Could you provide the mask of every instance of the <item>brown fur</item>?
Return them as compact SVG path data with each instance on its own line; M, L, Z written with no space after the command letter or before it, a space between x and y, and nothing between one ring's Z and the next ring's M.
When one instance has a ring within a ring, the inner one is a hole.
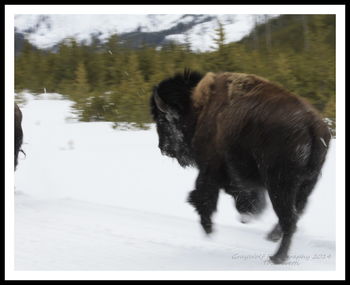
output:
M204 77L198 84L194 90L192 95L192 99L195 107L198 108L205 105L208 101L210 96L211 95L213 86L216 79L216 74L209 72Z
M227 82L227 89L228 97L231 99L236 98L234 97L240 96L247 95L250 90L259 84L263 84L268 82L266 79L259 77L255 75L240 73L225 73L226 78Z
M237 97L247 95L249 91L255 87L260 84L264 84L269 82L268 80L258 76L252 74L238 73L233 73L227 72L216 74L210 72L206 74L193 91L192 98L193 103L196 108L199 108L207 104L211 95L214 93L219 94L226 94L227 99L233 99Z

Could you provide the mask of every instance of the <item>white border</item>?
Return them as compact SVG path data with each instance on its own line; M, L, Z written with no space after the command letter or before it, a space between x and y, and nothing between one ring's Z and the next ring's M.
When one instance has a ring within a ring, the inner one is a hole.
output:
M216 5L86 5L5 5L5 115L6 119L5 132L5 149L10 151L5 151L5 163L9 167L5 167L5 280L12 280L112 280L126 280L130 279L139 280L155 279L162 280L189 280L193 279L204 280L239 280L250 279L254 280L277 279L306 279L324 280L345 279L345 165L345 33L345 5ZM14 183L13 154L14 137L13 122L14 78L14 14L183 14L184 12L195 14L336 14L336 102L337 121L336 158L337 163L336 178L336 189L329 189L329 191L336 191L337 212L336 225L336 271L331 271L200 271L62 271L14 271Z
M335 14L344 10L345 12L345 5L6 5L6 10L15 14L183 14L184 12L194 14L302 14Z

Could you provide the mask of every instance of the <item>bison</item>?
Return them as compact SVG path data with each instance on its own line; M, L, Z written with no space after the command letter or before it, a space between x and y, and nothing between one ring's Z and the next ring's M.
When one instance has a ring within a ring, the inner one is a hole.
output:
M22 113L20 109L16 103L15 102L14 109L14 124L15 134L14 141L15 139L14 152L14 163L15 169L16 169L18 162L18 157L19 151L20 151L24 152L21 150L21 146L23 142L23 132L21 124L22 122Z
M251 74L222 72L216 74L210 72L204 75L194 71L186 70L160 82L153 90L150 102L151 112L156 125L161 153L176 159L182 167L195 166L199 171L194 190L189 194L188 201L199 214L202 227L207 234L212 232L211 217L216 208L220 188L234 198L237 209L241 214L255 216L263 211L265 204L265 193L267 192L279 221L266 237L273 242L282 239L278 251L269 259L276 264L282 263L287 259L292 237L296 229L297 222L318 179L331 139L330 131L318 112L306 101L264 78Z

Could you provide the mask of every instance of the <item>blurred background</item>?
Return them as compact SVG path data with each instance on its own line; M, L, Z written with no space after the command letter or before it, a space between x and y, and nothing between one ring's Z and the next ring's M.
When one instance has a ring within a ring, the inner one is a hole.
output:
M48 15L15 15L15 81L16 101L24 103L20 92L25 90L35 94L55 92L74 102L73 108L79 120L87 122L100 121L113 122L115 129L126 124L131 128L148 128L151 121L149 103L152 87L165 78L181 71L186 67L205 73L222 71L252 73L262 76L307 99L323 114L335 134L335 15L231 15L187 14L165 15Z

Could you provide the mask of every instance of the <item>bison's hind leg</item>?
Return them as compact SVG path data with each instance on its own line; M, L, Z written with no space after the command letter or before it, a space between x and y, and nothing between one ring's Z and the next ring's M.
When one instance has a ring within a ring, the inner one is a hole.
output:
M307 176L300 184L296 192L295 203L295 209L297 213L297 214L299 218L302 214L306 206L307 202L308 199L318 179L318 174L314 174L316 175ZM267 239L271 241L276 242L282 238L283 232L281 227L279 223L278 222L267 236Z
M303 212L306 206L309 197L317 182L318 178L318 173L317 173L306 178L301 184L298 190L296 197L296 210L300 216Z
M299 216L296 207L296 198L300 185L300 176L292 171L281 168L275 168L275 171L271 171L269 178L267 187L269 196L274 210L279 220L279 225L276 226L269 235L272 240L278 240L281 236L282 238L280 245L276 253L272 256L270 258L273 263L278 264L283 263L288 257L288 253L294 233L296 230L297 223Z

